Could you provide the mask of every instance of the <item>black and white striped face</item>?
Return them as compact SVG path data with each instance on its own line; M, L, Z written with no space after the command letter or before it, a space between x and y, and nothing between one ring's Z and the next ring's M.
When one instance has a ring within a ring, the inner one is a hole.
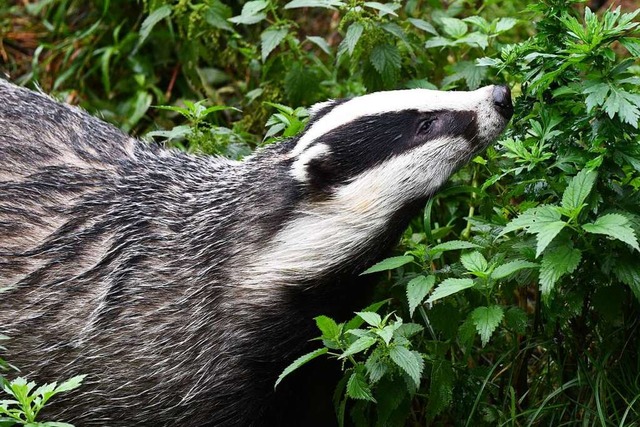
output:
M306 130L289 153L292 177L312 191L328 195L343 193L363 192L370 195L375 194L388 200L397 197L383 192L401 194L404 201L428 197L459 167L484 148L500 134L513 113L509 89L504 86L487 86L472 92L449 92L420 89L379 92L347 100L329 101L313 106L311 120Z

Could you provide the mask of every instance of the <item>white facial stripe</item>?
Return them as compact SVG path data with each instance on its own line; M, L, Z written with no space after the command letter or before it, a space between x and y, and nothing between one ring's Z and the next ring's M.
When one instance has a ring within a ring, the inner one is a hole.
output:
M454 91L447 92L423 89L417 89L377 92L355 98L337 106L311 126L300 139L295 147L290 153L290 157L296 157L306 150L313 141L325 134L360 117L407 110L429 111L446 110L450 111L477 110L480 104L489 102L492 98L493 86L487 86L472 92ZM317 106L312 107L311 111L318 111L324 107L326 103L322 103Z
M438 139L409 152L393 157L379 165L366 171L341 188L329 200L308 205L299 211L300 216L280 231L246 271L250 287L259 287L263 284L282 283L293 283L331 271L354 257L371 244L371 238L387 229L389 219L409 200L434 192L446 181L457 164L456 160L442 155L443 150L454 156L467 141L460 137Z
M301 182L305 182L307 179L307 171L306 166L310 160L315 158L319 158L329 153L329 147L325 144L316 144L309 148L296 159L293 164L291 168L291 172L292 176Z

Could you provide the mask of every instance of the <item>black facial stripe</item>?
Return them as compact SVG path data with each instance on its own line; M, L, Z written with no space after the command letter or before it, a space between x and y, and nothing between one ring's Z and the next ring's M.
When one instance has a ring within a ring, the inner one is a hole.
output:
M439 138L461 136L469 141L473 141L478 131L476 112L470 111L446 111L420 112L416 110L406 110L402 111L361 117L334 129L316 140L313 144L326 144L329 148L329 154L310 161L307 167L310 187L317 191L326 192L335 185L344 183L355 176L381 163L390 158ZM426 120L433 120L427 131L419 132L420 125Z

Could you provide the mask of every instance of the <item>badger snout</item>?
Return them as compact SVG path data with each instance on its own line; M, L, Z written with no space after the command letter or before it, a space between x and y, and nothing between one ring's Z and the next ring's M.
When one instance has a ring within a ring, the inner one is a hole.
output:
M509 87L504 85L497 85L493 87L492 95L493 99L493 103L496 109L500 114L503 117L508 121L513 115L513 106L511 98L511 92Z

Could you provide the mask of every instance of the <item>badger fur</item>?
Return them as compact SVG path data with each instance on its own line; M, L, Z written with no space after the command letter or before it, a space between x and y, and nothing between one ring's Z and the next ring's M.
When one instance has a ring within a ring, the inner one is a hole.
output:
M512 114L509 89L493 85L470 92L443 92L418 89L374 93L353 99L328 101L314 106L309 124L300 136L263 148L241 162L167 150L137 140L75 108L0 80L0 290L0 332L11 337L4 357L22 370L21 375L43 383L87 373L83 386L53 402L46 416L84 426L249 426L266 424L275 380L283 367L302 354L309 339L316 335L312 318L340 307L355 310L344 297L359 283L358 273L389 253L410 219L453 172L497 137Z

